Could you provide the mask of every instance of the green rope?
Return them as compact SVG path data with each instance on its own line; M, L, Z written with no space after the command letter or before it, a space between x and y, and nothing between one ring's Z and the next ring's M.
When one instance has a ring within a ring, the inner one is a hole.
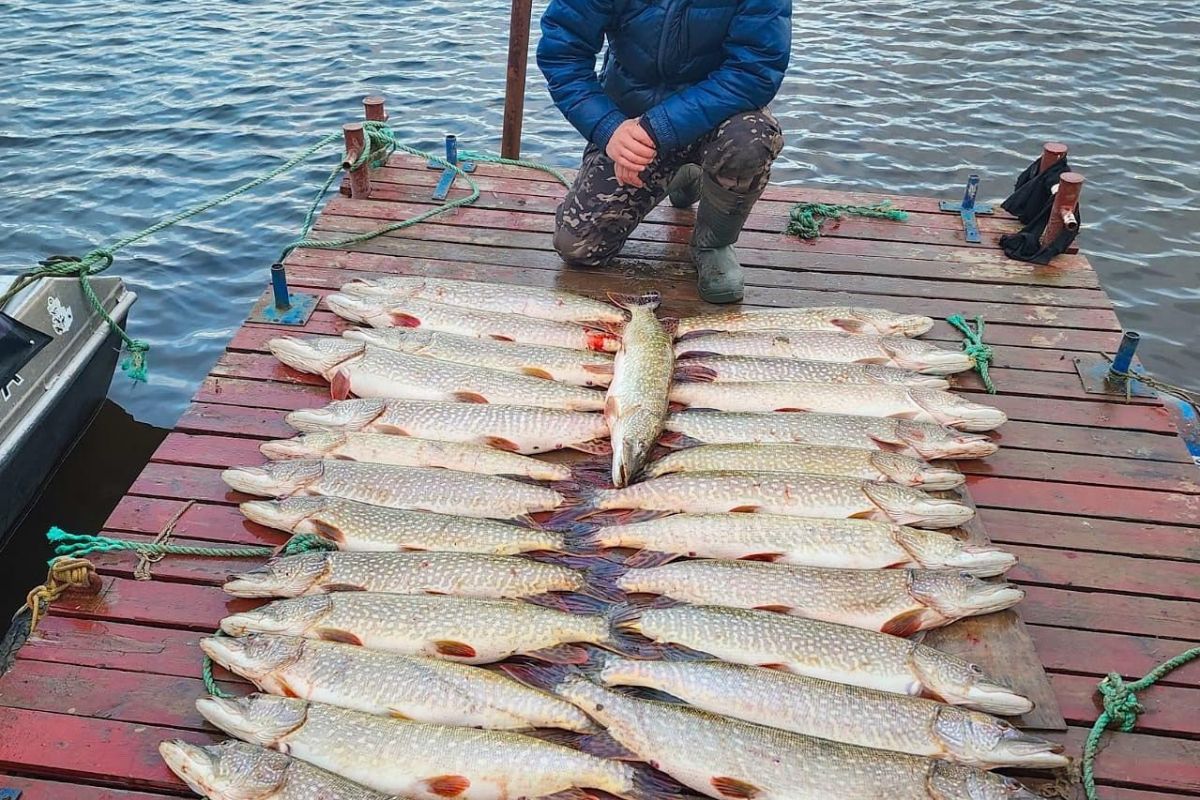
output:
M869 206L861 206L819 203L798 203L792 206L789 214L790 220L785 231L789 235L794 235L804 239L814 239L819 237L821 224L827 219L839 220L847 214L855 216L903 221L907 219L907 213L892 206L890 201L886 201Z
M45 536L54 549L56 556L82 557L94 553L119 552L131 552L148 556L173 555L238 558L260 558L336 549L336 545L321 537L310 535L293 536L282 548L263 546L225 547L207 547L139 542L98 535L71 534L57 527L51 527Z
M211 696L222 698L227 698L232 696L219 687L216 681L213 673L214 669L214 663L210 656L204 654L202 661L202 680L206 689ZM215 631L214 636L219 637L228 635L221 629L219 628Z
M965 335L962 348L967 355L973 359L976 368L988 393L995 394L996 390L989 373L989 368L994 355L992 349L983 342L985 323L982 316L976 316L974 330L962 315L952 315L947 318L947 322Z
M459 152L460 160L467 161L482 162L521 167L537 170L553 176L556 180L566 187L570 187L571 183L562 172L550 166L526 159L510 159L495 154L479 151L471 151L465 150Z
M1145 710L1136 697L1137 693L1153 685L1173 670L1200 657L1200 646L1189 650L1159 665L1141 679L1127 685L1117 673L1110 673L1098 684L1098 690L1103 699L1104 710L1094 723L1085 743L1083 754L1082 773L1086 796L1090 800L1097 800L1094 771L1094 764L1099 743L1104 731L1115 722L1121 731L1128 732L1135 727L1138 715Z

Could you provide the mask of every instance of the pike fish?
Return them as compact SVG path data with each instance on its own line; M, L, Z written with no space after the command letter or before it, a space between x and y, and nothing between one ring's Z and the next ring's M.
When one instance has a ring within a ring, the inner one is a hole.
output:
M765 414L701 411L684 411L669 415L661 443L669 447L685 447L698 444L787 443L840 446L861 449L891 451L928 460L979 458L994 454L999 447L983 434L962 432L936 425L900 419L864 417L841 414Z
M342 552L312 552L271 559L262 566L229 576L224 585L226 593L240 597L288 597L346 591L360 591L407 595L412 594L454 595L464 597L517 599L551 592L586 591L588 587L581 572L567 567L519 557L457 552L392 553Z
M441 469L396 466L372 463L328 460L295 460L271 462L260 467L235 467L222 472L222 480L236 491L278 499L298 495L316 495L346 499L385 507L493 519L511 519L560 507L567 499L556 490L495 476Z
M668 797L675 789L663 779L620 762L601 759L561 745L516 733L390 719L303 700L258 694L235 700L208 697L197 700L196 707L207 720L225 732L251 742L276 749L380 791L415 800L517 800L555 795L561 798L583 797L578 787L599 789L629 800L654 800Z
M240 510L252 522L300 535L315 535L333 543L342 551L357 552L431 551L468 552L501 555L538 551L562 552L565 547L563 534L489 519L390 508L331 497L291 497L280 501L257 500L241 503Z
M726 606L771 611L906 636L965 618L1004 610L1023 600L1024 592L1012 584L987 582L971 575L951 570L826 568L736 560L683 560L649 568L628 568L606 561L596 567L591 580L608 594L612 587L631 594L655 594L698 605Z
M921 695L950 704L1002 715L1024 714L1034 707L1028 699L987 675L976 665L908 639L858 628L772 612L712 606L685 606L643 609L619 606L610 614L615 628L622 634L637 633L655 643L679 646L732 663L773 667L791 673L898 694ZM635 653L644 652L643 646L634 640L626 645Z
M482 474L519 476L546 481L566 481L572 478L572 470L564 465L551 463L482 445L457 442L448 442L385 434L328 431L302 434L290 439L269 441L259 446L262 454L272 460L321 459L376 463L398 466L441 468Z
M991 545L969 544L948 534L868 520L835 520L761 514L678 514L633 524L598 526L568 535L573 550L586 552L601 548L632 548L639 551L624 560L627 566L647 566L662 562L667 555L732 560L738 559L829 568L874 569L901 567L960 570L978 576L1001 575L1018 562L1014 555Z
M440 403L374 399L337 401L321 408L303 409L291 412L285 418L288 424L301 431L364 431L445 441L480 444L506 451L528 454L567 448L598 454L611 453L606 425L601 414L566 411L523 406L503 406L486 404Z
M577 323L539 319L518 314L476 310L411 298L365 298L342 294L331 294L326 297L326 304L335 314L351 321L377 328L421 328L477 338L614 353L619 345L619 335L605 328Z
M217 745L199 746L178 739L160 742L158 750L166 765L197 794L210 800L354 800L396 800L344 778L278 752L242 742L230 740Z
M807 307L803 308L777 308L729 311L682 318L679 322L678 332L680 336L698 333L766 330L777 331L832 331L858 334L889 335L916 337L928 332L933 326L934 320L923 315L897 313L883 309L856 307Z
M676 354L696 353L768 357L779 357L844 363L877 364L935 375L946 375L966 371L974 366L973 358L960 351L947 350L925 341L896 336L880 336L860 334L808 331L757 330L701 334L676 342Z
M954 527L974 518L974 510L955 500L935 497L919 490L888 483L847 478L791 473L714 471L670 474L646 480L624 488L596 490L586 502L588 507L599 511L621 509L690 513L748 512L837 519L864 519L933 528Z
M278 338L270 340L268 347L282 363L297 370L320 375L330 382L331 394L335 399L347 399L351 394L361 397L531 406L581 411L600 411L603 407L603 395L595 390L497 370L408 354L339 337L310 337L306 339Z
M572 705L550 695L530 689L489 670L439 659L386 653L340 643L266 634L254 634L243 637L213 637L200 640L200 647L211 659L271 694L329 704L365 713L429 723L496 729L560 728L580 732L595 730L589 718Z
M669 397L673 403L687 407L736 412L759 412L786 411L840 413L857 416L897 418L935 424L975 432L993 430L1008 420L1006 414L993 407L972 402L958 395L941 390L889 385L775 382L703 383L678 381L672 386Z
M576 322L592 321L622 323L626 317L620 310L604 302L561 290L545 288L426 277L388 276L375 278L356 278L340 287L343 293L365 297L412 297L445 304L484 311L511 313L555 321Z
M624 487L637 476L651 448L661 434L668 407L668 392L672 378L673 358L670 334L653 313L660 303L659 293L653 292L637 297L612 295L613 302L630 311L631 317L624 330L615 360L613 380L609 387L604 408L604 416L610 430L613 448L612 479L615 486Z
M952 489L964 483L966 477L956 469L931 464L923 460L890 452L843 447L782 443L778 444L746 444L702 445L673 452L647 465L644 471L645 477L655 477L671 473L722 470L801 473L850 477L875 481L887 481L910 487L920 487L930 491Z
M1038 796L1011 779L959 764L827 740L734 719L682 704L636 698L601 686L561 667L528 667L523 665L506 668L512 675L546 688L583 709L606 729L606 733L588 743L592 752L647 761L688 787L719 800L863 800L868 797L895 800L1037 800Z
M610 635L607 619L598 613L574 614L519 601L419 595L396 595L362 592L343 592L277 600L254 609L232 614L221 621L222 630L233 637L253 633L270 633L341 642L404 655L423 655L472 664L490 663L520 653L548 659L582 662L587 652L574 643L608 644ZM606 607L598 601L577 596L562 601L560 607L599 612Z
M712 713L767 725L800 734L867 747L941 759L988 769L1000 767L1058 768L1068 766L1062 745L1022 732L1003 719L922 698L900 695L757 667L714 661L657 661L633 660L598 652L597 678L604 686L638 686L659 690Z
M532 345L476 338L428 330L401 328L354 328L344 332L343 337L412 355L483 367L580 386L603 387L610 383L614 358L606 353L559 347Z
M676 362L675 379L696 382L768 382L791 381L811 383L866 384L904 385L935 389L947 389L951 384L944 378L876 364L855 364L774 357L760 357L693 353L678 357Z

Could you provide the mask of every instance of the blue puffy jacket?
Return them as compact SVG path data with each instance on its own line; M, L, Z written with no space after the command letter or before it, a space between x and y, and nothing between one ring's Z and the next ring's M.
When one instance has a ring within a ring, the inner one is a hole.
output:
M789 61L791 42L791 0L551 0L541 22L542 36L537 49L537 62L546 78L552 98L569 122L586 138L603 149L618 126L627 119L643 116L653 131L660 148L670 150L687 145L734 114L766 106L777 94ZM606 37L609 44L600 76L596 76L595 63Z

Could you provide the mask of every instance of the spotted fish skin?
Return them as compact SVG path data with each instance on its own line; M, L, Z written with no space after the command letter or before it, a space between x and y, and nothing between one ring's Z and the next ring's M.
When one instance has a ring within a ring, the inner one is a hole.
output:
M522 406L507 406L487 404L447 403L370 399L359 399L331 403L321 408L296 410L285 416L289 425L305 432L326 430L345 431L364 431L445 441L481 444L517 453L529 454L569 448L599 453L608 453L608 429L601 414Z
M463 336L442 332L405 328L354 328L344 332L343 337L412 355L489 368L521 375L543 378L577 386L606 387L612 378L613 357L605 353L576 349L522 344Z
M779 357L844 363L879 364L934 375L947 375L971 369L974 361L963 352L944 349L924 341L895 336L877 336L846 333L803 331L756 330L703 334L681 340L676 344L676 354L696 353L766 357Z
M678 358L676 368L676 381L747 382L772 382L789 381L811 383L905 385L946 390L951 384L944 378L881 365L830 362L778 357L761 357L694 353Z
M267 634L253 634L242 637L213 637L201 640L201 648L216 662L254 683L259 689L278 696L295 697L367 713L429 723L511 730L549 727L584 732L594 730L594 724L574 706L545 693L530 689L493 671L439 659L385 653L347 644Z
M625 316L619 309L606 303L562 290L450 279L410 276L388 276L373 278L357 278L343 285L341 291L348 294L367 297L410 297L477 310L517 314L555 321L582 322L594 321L616 323L624 322Z
M670 334L654 314L661 300L657 292L637 297L613 297L614 301L630 311L631 317L623 331L620 348L616 354L613 379L609 387L604 408L604 416L610 430L613 445L612 480L616 487L627 486L638 475L649 451L661 434L668 409L668 393L672 377L673 357Z
M356 552L427 551L469 552L506 555L536 551L562 552L565 547L563 534L489 519L390 508L331 497L293 497L277 501L257 500L240 504L241 512L253 522L300 535L316 535L337 545L338 550Z
M928 460L984 457L996 453L998 446L982 434L956 431L942 426L897 419L814 413L794 414L769 414L703 411L684 411L669 415L664 427L668 433L662 443L672 446L691 444L790 443L837 446L873 450L887 450Z
M496 519L511 519L556 508L564 502L564 496L555 490L495 476L449 470L330 460L273 461L261 467L239 467L223 471L222 478L232 489L250 494L280 498L298 495L316 495L339 498L393 508Z
M683 318L679 324L679 335L702 332L771 330L806 331L824 331L914 337L924 334L932 328L934 321L924 315L902 314L883 309L858 307L830 306L829 307L779 308L730 311Z

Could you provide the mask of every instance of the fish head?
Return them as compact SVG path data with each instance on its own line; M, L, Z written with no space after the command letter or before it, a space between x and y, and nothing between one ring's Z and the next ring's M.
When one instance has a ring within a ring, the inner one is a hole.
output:
M226 800L269 800L276 797L283 786L291 759L282 753L238 741L230 740L217 745L199 746L179 740L168 740L160 743L159 752L167 766L198 795Z
M199 698L196 702L196 708L207 721L226 733L248 742L278 749L282 752L286 752L285 738L303 725L307 718L308 702L301 700L256 693L240 698L220 698L213 696Z
M329 594L320 594L280 600L252 609L231 614L220 621L221 630L232 636L240 636L250 633L273 633L291 635L301 635L320 622L331 611L333 600Z
M365 298L408 297L419 293L424 286L424 280L418 277L397 276L384 279L378 279L362 277L353 278L340 287L339 293Z
M325 301L327 307L337 315L352 322L371 325L375 327L390 327L390 317L385 303L379 298L369 298L340 293L334 293L326 296Z
M926 374L943 375L961 372L971 368L974 363L973 359L962 352L945 349L924 341L898 336L887 336L882 339L881 345L898 367Z
M909 398L935 418L942 424L953 428L970 431L988 431L997 428L1008 420L1006 414L997 408L973 402L953 393L938 390L913 388L909 390Z
M1037 800L1041 796L1030 791L1014 778L980 770L965 765L934 761L927 778L928 797L932 800Z
M868 381L874 383L913 386L934 389L949 389L949 381L939 376L925 375L878 364L862 364L861 368Z
M901 525L918 524L924 527L940 528L957 526L973 518L975 511L956 500L937 497L919 490L884 482L867 482L862 485L865 495L894 522Z
M306 641L299 638L262 634L251 634L239 637L217 636L205 638L200 641L201 650L215 662L259 685L271 673L286 667L301 659Z
M956 619L1001 611L1021 601L1025 595L1023 590L1009 583L985 581L967 572L948 569L935 570L915 570L910 573L909 592L911 596L950 619Z
M274 440L263 443L259 449L264 456L272 460L321 459L329 452L344 444L347 439L344 433L333 431L323 431L298 435L289 439Z
M989 544L976 544L966 543L950 535L900 526L896 526L892 536L893 540L912 556L913 560L928 567L956 569L978 576L1001 575L1017 563L1017 557L1011 553Z
M929 317L912 314L902 314L882 309L860 308L848 308L842 310L834 324L846 331L853 333L878 334L884 336L895 335L909 337L919 336L929 331L933 325L933 320Z
M267 500L250 501L240 504L239 509L250 521L280 530L295 531L306 520L325 509L329 502L328 498L316 496L302 496L273 501Z
M959 762L983 768L989 768L996 765L1013 765L1036 768L1055 768L1067 766L1069 759L1062 755L1063 745L1021 731L1006 721L985 714L947 706L940 706L933 725L933 733L945 749Z
M875 451L870 456L871 465L892 482L909 487L927 487L931 489L945 489L960 485L964 479L962 474L956 468L941 466L898 454L885 451Z
M305 338L283 337L270 339L268 347L274 356L285 365L302 372L324 375L345 361L361 354L366 347L363 343L332 336L314 336Z
M958 431L943 426L906 420L898 420L895 424L895 433L900 442L907 446L926 460L982 458L993 454L1000 448L987 437L981 434Z
M261 467L235 467L222 472L222 480L235 491L247 494L280 498L289 496L301 491L321 477L324 471L324 463L319 460L274 461Z
M424 329L402 328L392 328L387 330L366 328L354 328L343 333L344 338L357 340L365 343L408 354L418 354L424 352L434 342L436 335L434 331Z
M325 552L312 552L275 558L254 569L230 575L223 586L225 592L236 597L295 597L308 593L320 580L328 575L331 569L331 563Z
M611 438L613 442L612 473L612 481L616 487L628 486L636 480L648 458L649 453L656 442L653 436L635 435L635 432L643 429L649 412L636 411L626 418L616 420L612 425Z
M363 429L386 411L387 405L385 400L376 398L335 401L321 408L300 409L289 413L284 419L292 427L305 432L333 430L355 431Z
M954 705L966 705L996 714L1017 715L1026 713L1033 708L1033 702L987 675L979 666L919 644L914 646L909 663L929 694Z

